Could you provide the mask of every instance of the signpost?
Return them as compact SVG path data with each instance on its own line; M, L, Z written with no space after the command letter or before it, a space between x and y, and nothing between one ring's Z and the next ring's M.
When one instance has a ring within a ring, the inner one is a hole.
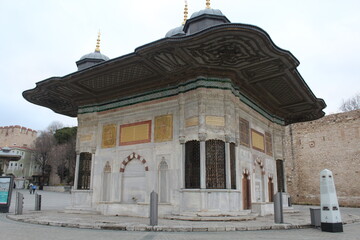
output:
M0 213L8 213L9 211L11 200L13 185L13 177L11 176L0 176Z

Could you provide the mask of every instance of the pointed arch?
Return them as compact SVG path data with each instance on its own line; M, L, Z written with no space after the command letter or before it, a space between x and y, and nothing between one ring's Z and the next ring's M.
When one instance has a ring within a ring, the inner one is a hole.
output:
M163 157L158 167L159 173L159 199L160 203L165 203L169 201L169 187L168 170L168 166L167 162L164 157Z
M131 160L136 159L140 160L143 165L144 165L145 171L149 171L149 166L148 168L147 162L141 155L137 154L134 152L132 153L123 160L121 165L120 168L120 172L124 172L125 170L126 165L131 161Z

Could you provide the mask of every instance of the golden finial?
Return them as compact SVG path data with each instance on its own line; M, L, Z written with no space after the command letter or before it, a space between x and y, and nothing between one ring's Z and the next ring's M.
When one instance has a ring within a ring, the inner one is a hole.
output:
M183 25L185 25L186 22L188 17L188 5L187 0L185 0L184 15L184 20L182 24Z
M210 0L206 0L206 8L208 9L212 8L210 6Z
M100 52L100 36L101 34L99 30L98 35L97 42L95 52Z

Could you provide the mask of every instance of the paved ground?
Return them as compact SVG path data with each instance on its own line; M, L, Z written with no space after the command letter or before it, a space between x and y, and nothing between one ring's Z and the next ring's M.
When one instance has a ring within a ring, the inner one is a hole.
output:
M140 218L118 217L107 217L99 215L86 215L59 213L59 211L69 205L70 201L70 194L46 192L41 192L43 199L43 211L39 212L34 212L34 196L23 191L25 198L25 204L24 215L18 216L14 216L14 203L11 209L9 217L14 218L20 221L27 221L31 223L41 223L46 225L61 226L67 226L73 228L64 228L39 225L35 225L12 221L5 218L5 214L0 214L0 225L1 239L7 239L3 236L8 236L11 240L23 239L35 239L39 240L46 239L76 239L85 239L89 240L96 239L113 239L114 237L124 239L231 239L302 239L326 239L330 238L339 239L360 239L360 209L344 208L341 209L343 219L351 224L344 224L344 233L328 233L312 228L307 228L310 222L309 207L303 206L295 206L300 212L295 214L285 214L284 219L287 224L273 224L273 217L258 217L255 221L239 222L197 222L166 220L160 219L158 231L203 231L201 232L158 232L136 231L121 231L99 230L104 229L148 230L148 219ZM285 228L307 227L304 229L280 230L254 231L233 231L238 230L270 229L274 226ZM224 231L227 230L231 232L208 232L211 231ZM92 228L92 230L84 229L85 228Z

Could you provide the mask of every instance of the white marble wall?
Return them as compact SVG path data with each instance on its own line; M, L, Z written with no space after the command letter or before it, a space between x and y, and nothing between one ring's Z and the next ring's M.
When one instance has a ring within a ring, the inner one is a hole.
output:
M160 192L168 202L161 205L160 210L160 215L173 213L209 210L223 212L242 210L242 174L245 169L249 170L253 196L259 195L259 199L252 197L252 201L268 202L268 177L273 176L274 188L276 190L276 168L275 159L282 159L282 145L283 127L269 121L243 103L228 90L212 89L198 89L155 103L145 103L101 113L89 113L79 115L79 121L77 147L78 152L93 152L93 168L91 182L91 191L74 191L74 207L90 206L106 214L113 215L117 214L122 215L147 216L148 212L149 196L152 191ZM184 173L184 157L182 139L188 140L199 140L199 133L206 133L206 139L217 139L236 143L236 177L237 189L223 189L219 190L199 189L183 189ZM239 145L239 116L249 121L250 127L262 133L268 132L272 134L274 157L250 148ZM119 125L152 120L152 142L125 146L119 146ZM173 114L173 141L154 143L154 117L168 114ZM117 124L117 141L115 148L101 148L102 129L105 124ZM144 164L138 160L134 160L127 164L124 172L120 172L122 161L134 153L146 160L147 172ZM213 125L206 124L206 116L223 117L224 125ZM159 166L162 161L166 161L167 168L165 177L159 175ZM194 126L185 127L186 120L191 118L198 118L199 122ZM108 161L112 171L104 176L104 167ZM161 179L166 179L166 184L161 184ZM256 192L260 182L259 193ZM165 190L160 186L167 186ZM261 169L258 162L262 164Z

